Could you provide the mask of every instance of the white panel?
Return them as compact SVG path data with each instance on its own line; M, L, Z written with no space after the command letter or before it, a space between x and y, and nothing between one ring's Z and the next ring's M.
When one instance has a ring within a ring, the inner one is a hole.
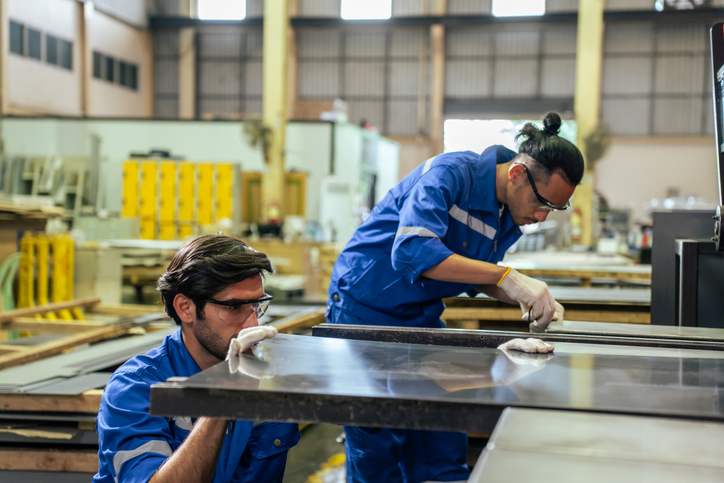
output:
M298 0L298 8L299 16L322 17L340 17L340 0Z
M232 114L241 112L241 110L238 97L231 97L227 99L200 99L197 108L198 113L202 116L212 114Z
M652 57L641 57L635 58L628 57L624 58L612 58L604 59L602 89L603 94L646 94L650 92L651 86Z
M446 55L451 56L488 56L492 54L492 42L491 33L486 32L481 29L456 29L447 31L446 40Z
M516 30L512 31L507 31L497 32L495 39L495 51L496 55L537 55L540 41L540 31L536 30Z
M650 0L607 0L605 4L606 10L611 11L634 10L640 11L645 10L654 10L654 1Z
M399 16L403 17L406 16L417 16L432 15L434 11L434 6L435 0L392 0L392 17Z
M381 33L359 34L351 34L347 33L344 41L345 49L345 55L349 57L362 57L367 58L384 57L385 53L385 43L386 35Z
M377 126L380 130L384 129L382 123L384 119L384 103L381 101L348 101L349 113L349 121L353 124L359 124L363 119Z
M160 99L156 98L154 101L154 118L162 118L173 119L178 118L178 99Z
M537 60L526 59L524 60L497 60L495 66L494 97L508 97L517 98L534 96L536 94L537 82Z
M179 36L177 31L167 30L161 30L159 31L154 31L153 36L153 43L154 55L172 56L177 57L179 56Z
M179 64L177 60L156 60L154 63L154 92L163 94L166 93L172 93L177 94L179 90Z
M491 96L490 75L491 61L452 60L446 61L445 84L445 97L454 98L478 98Z
M339 64L335 62L300 61L298 65L298 96L301 98L316 98L327 99L339 96Z
M544 97L568 97L574 95L575 87L575 59L544 59L542 68L541 95Z
M698 25L663 25L657 28L656 43L656 51L661 52L709 52L708 37L708 26Z
M347 61L344 70L344 81L345 83L343 91L345 96L348 95L383 96L385 86L384 79L384 63L375 61L358 62L356 61Z
M577 32L575 27L558 27L554 28L548 28L543 33L543 54L568 54L575 55L576 51Z
M604 40L604 53L649 53L653 51L654 39L653 26L650 24L631 24L627 23L618 25L607 25Z
M263 92L263 74L262 61L256 60L249 60L244 67L244 95L256 95L261 96Z
M389 90L388 94L393 95L413 96L417 94L419 89L418 85L419 65L417 62L392 61L389 66Z
M417 100L405 101L390 101L388 107L388 122L387 135L413 135L417 134Z
M402 30L404 31L393 31L390 48L390 57L419 57L421 41L424 43L429 56L428 40L428 35L420 31Z
M657 57L654 89L656 93L682 93L689 94L694 93L703 94L704 90L704 72L705 74L704 59L702 56L670 57Z
M656 99L654 102L654 135L682 134L687 135L697 135L701 133L701 125L703 113L702 108L703 100L700 98L670 99Z
M208 94L230 94L239 95L240 91L240 66L238 62L228 62L206 61L200 63L198 71L198 79L199 95L202 96Z
M198 36L198 43L197 54L200 59L206 56L223 57L240 57L242 54L242 42L243 44L242 34L226 33L200 33Z
M305 31L297 33L297 52L299 57L340 57L340 32L330 31L309 32Z
M648 135L649 131L650 103L649 99L608 99L604 98L601 105L602 119L607 122L610 126L614 135Z
M491 0L447 0L447 10L449 14L466 14L489 15L491 14Z
M141 27L146 27L146 6L144 0L93 0L93 7L101 11L136 26Z

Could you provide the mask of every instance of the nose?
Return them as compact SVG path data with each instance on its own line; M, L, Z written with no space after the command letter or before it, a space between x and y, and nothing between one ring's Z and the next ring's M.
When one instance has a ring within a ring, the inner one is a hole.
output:
M258 319L255 311L252 311L252 312L248 318L244 321L242 328L254 327L259 325Z
M534 213L534 217L539 221L537 222L541 222L545 221L549 213L548 211L537 211Z

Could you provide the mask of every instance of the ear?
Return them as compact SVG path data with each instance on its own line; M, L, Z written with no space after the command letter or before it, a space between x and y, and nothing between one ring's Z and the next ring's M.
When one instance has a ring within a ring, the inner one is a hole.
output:
M512 164L508 172L508 178L511 183L516 184L520 180L525 180L527 177L525 170L521 164Z
M173 303L174 308L182 323L192 323L195 319L196 312L196 308L194 302L189 298L182 294L177 294L174 298Z

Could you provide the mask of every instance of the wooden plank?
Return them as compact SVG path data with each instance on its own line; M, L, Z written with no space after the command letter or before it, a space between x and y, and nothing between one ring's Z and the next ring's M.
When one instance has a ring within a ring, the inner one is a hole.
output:
M27 346L14 345L0 344L0 352L20 352L28 350Z
M23 332L66 333L76 333L109 326L109 322L101 322L85 320L81 321L55 320L42 319L40 320L32 318L20 317L12 320L0 323L0 329L5 330Z
M75 308L92 306L100 303L100 298L87 298L69 301L54 303L41 306L19 309L8 311L0 312L0 323L20 317L31 317L49 312L57 312L61 310Z
M603 270L587 269L583 270L573 269L555 269L547 268L525 269L520 268L516 270L525 275L533 277L565 277L587 279L595 278L625 280L651 280L651 272L646 272L619 270Z
M325 319L325 308L321 308L295 318L290 318L279 321L279 323L268 324L273 326L281 333L291 333L293 330L304 327L310 327L320 323L324 323Z
M442 320L484 320L507 321L521 321L522 313L519 308L485 308L463 307L447 307L441 316ZM650 314L643 312L607 311L566 310L565 315L566 320L598 322L628 323L639 324L650 324Z
M0 454L0 470L11 471L40 471L63 472L96 473L98 469L98 457L97 450L75 450L37 449L1 449Z
M18 394L0 393L0 410L7 411L57 412L97 413L99 409L101 397L103 393L103 389L94 389L85 392L79 395L52 395Z
M125 333L131 326L131 324L123 324L125 325L106 327L87 331L57 340L35 346L21 353L13 354L0 355L0 370L41 359L42 358L59 354L68 349L76 346L101 341Z
M91 313L106 315L113 315L121 317L133 317L142 315L153 312L160 312L165 309L162 305L119 304L100 304L93 307L88 311Z

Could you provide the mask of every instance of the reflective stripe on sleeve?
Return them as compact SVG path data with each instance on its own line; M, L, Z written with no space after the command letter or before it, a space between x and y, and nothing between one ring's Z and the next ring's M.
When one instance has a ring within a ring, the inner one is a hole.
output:
M114 480L118 481L118 475L122 464L136 457L146 453L155 453L167 456L171 456L173 452L169 444L163 440L151 440L135 449L131 450L117 451L113 459L113 463L115 474Z
M189 431L193 430L193 425L192 421L190 417L182 417L179 416L172 418L173 425L174 424L181 429Z
M418 227L402 226L398 228L396 233L395 238L406 235L415 235L421 237L435 238L439 241L441 240L438 236L428 229L423 227Z
M430 168L432 163L436 157L431 157L433 158L429 158L425 163L423 169L422 174L424 174L428 172Z
M481 220L472 216L466 211L463 210L456 205L453 205L449 212L450 216L456 220L466 225L471 229L492 240L495 238L497 231L496 229L486 224Z

